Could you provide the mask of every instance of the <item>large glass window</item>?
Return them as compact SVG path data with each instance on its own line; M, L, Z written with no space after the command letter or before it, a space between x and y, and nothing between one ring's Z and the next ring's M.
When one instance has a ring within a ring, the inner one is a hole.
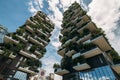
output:
M111 69L110 66L103 66L105 67L94 68L96 69L84 72L79 72L80 80L115 80L116 79L114 74Z

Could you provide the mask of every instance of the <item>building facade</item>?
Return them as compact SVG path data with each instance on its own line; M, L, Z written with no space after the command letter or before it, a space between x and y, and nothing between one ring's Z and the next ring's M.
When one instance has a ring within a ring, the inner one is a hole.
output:
M64 36L60 36L60 40L62 44L59 50L58 49L58 54L62 56L61 64L60 65L56 64L54 65L55 71L55 73L62 76L63 78L63 80L119 80L120 78L120 67L119 62L120 64L120 58L117 52L112 48L107 39L105 36L104 32L101 28L97 28L97 27L94 22L92 22L91 18L85 13L87 12L83 10L78 3L73 3L63 14L62 28L61 33Z
M7 28L3 27L5 26L0 25L0 43L3 43L3 39L6 33L7 35L8 32Z
M39 59L44 56L44 55L46 51L45 47L48 43L50 41L49 38L53 29L54 29L54 25L51 21L47 16L47 15L40 11L38 11L35 15L29 18L24 25L20 26L16 31L16 32L6 34L4 38L4 40L3 44L0 45L1 46L0 53L0 79L2 79L4 80L9 78L10 80L14 80L14 76L18 70L19 71L23 72L28 74L27 75L26 79L28 80L29 76L31 76L35 75L39 72L38 70L42 65L41 61Z

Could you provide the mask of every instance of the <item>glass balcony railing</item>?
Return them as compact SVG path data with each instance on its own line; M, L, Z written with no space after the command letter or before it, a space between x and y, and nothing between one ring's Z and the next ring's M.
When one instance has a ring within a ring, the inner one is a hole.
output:
M86 63L81 63L83 64L77 63L77 65L72 67L74 68L74 69L78 71L89 69L91 67Z

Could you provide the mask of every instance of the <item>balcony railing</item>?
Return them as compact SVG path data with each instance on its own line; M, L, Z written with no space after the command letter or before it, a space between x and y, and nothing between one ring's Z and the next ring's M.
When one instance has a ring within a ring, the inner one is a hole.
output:
M63 34L66 32L68 32L72 29L71 25L70 27L64 29L60 32Z
M96 31L97 29L94 23L92 22L88 22L90 23L87 23L80 27L77 32L81 33L83 30L84 29L86 28L90 30L90 32Z
M91 34L87 34L89 35L86 35L78 40L77 39L77 43L83 42L91 38Z
M74 50L70 50L72 51L69 51L65 54L69 57L70 57L77 52Z
M92 39L91 40L92 43L98 45L102 51L107 51L112 49L110 45L103 35L99 35L99 36Z
M42 55L40 52L37 51L33 52L37 55L43 56Z
M38 37L38 39L46 45L48 44L46 41Z
M5 52L2 50L0 50L0 54L3 54Z
M30 36L29 40L34 43L42 46L43 48L44 45L38 41L31 37Z
M38 32L40 34L42 34L46 36L47 37L50 35L45 34L42 30L38 29L35 31Z
M84 55L85 59L86 58L92 57L98 55L102 53L101 49L97 47L93 48L92 49L85 52L80 55Z
M58 53L59 55L64 56L66 49L61 49L63 50L59 50Z
M24 42L28 42L27 41L23 36L15 35Z
M6 43L11 43L11 42L15 44L18 44L20 42L11 38L13 37L6 36L5 34L4 41Z
M15 54L14 56L12 52L9 56L12 60L13 59L17 56Z
M26 68L20 67L19 66L18 70L23 72L28 73L34 75L38 74L37 73L31 70L29 70L29 67L24 67Z
M73 67L75 70L79 71L89 69L90 67L87 63L83 63L83 64L78 63L77 65Z
M120 74L120 64L115 64L117 65L112 65L113 70L117 73Z
M33 33L34 31L32 28L27 25L26 24L26 28L29 32Z
M20 54L26 57L30 58L39 59L35 56L37 55L31 54L22 50L20 50L19 54Z
M68 74L70 72L68 70L59 68L57 70L56 68L55 74L61 75Z
M77 53L73 55L72 58L73 60L78 57L82 55L79 53Z

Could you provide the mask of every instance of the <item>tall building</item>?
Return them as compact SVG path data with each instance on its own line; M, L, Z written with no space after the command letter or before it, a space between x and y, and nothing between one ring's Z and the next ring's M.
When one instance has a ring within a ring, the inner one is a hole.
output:
M3 39L6 33L7 35L8 32L7 28L3 27L5 26L0 25L0 43L3 43Z
M120 57L119 57L117 52L113 49L109 43L107 38L105 36L104 32L101 28L97 28L96 24L92 22L91 18L85 13L87 12L83 10L78 3L73 3L63 14L62 28L61 33L64 36L60 36L60 40L62 44L59 50L58 49L58 54L62 56L61 64L54 64L55 72L55 74L57 74L63 77L63 80L120 80L120 64L119 66L120 61Z
M0 55L0 79L4 79L3 80L10 78L10 80L14 80L14 76L17 71L21 71L22 72L27 73L27 80L28 80L29 76L31 76L35 75L39 72L38 70L42 65L41 61L39 59L44 56L44 55L46 51L45 47L48 43L50 41L49 38L53 29L54 29L54 25L51 21L47 16L47 15L43 13L40 11L38 11L34 16L29 18L24 25L23 25L16 30L16 32L6 34L4 38L4 43L0 45L1 46Z

